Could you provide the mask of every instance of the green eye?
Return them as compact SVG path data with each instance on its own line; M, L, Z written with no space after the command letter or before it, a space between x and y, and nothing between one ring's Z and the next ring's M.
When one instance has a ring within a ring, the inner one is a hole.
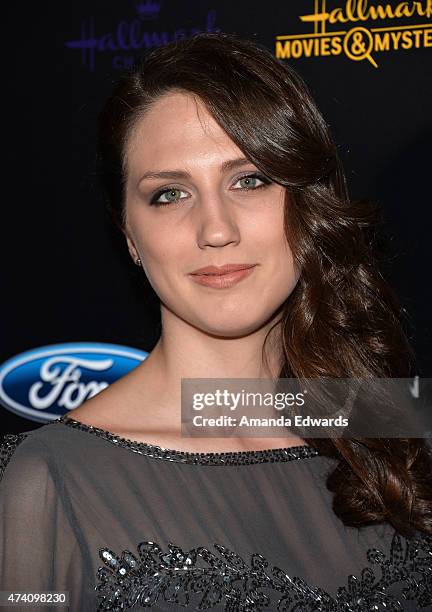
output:
M170 189L172 190L168 191L164 194L166 198L166 200L171 202L176 200L180 198L181 191L178 189Z
M255 177L245 177L239 180L239 181L243 188L252 188L256 187L256 181L259 180Z
M233 189L253 190L258 189L267 185L271 182L271 181L261 174L255 173L256 174L251 174L241 177L237 180L236 184L240 184L240 187L236 187Z
M174 188L165 189L157 192L152 198L150 203L153 205L163 205L173 203L175 203L181 199L181 193L187 193L179 189L172 187Z

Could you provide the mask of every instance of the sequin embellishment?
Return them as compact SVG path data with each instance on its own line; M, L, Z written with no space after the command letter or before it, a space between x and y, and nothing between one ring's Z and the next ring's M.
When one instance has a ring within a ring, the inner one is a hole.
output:
M283 462L308 458L320 455L319 450L307 445L302 445L276 449L227 452L213 452L203 453L174 450L147 443L135 441L121 437L103 429L82 423L64 415L51 423L62 423L89 433L94 434L119 446L127 448L136 453L164 460L189 464L214 465L241 465L271 462Z
M0 480L2 479L5 469L18 445L26 438L28 434L24 432L16 434L5 434L2 439L0 443Z
M126 610L135 605L150 607L164 602L195 610L217 608L229 612L257 612L263 610L275 610L287 612L343 612L404 611L403 602L410 602L410 608L415 602L415 610L431 610L432 602L432 537L423 533L407 540L394 531L388 556L373 547L366 552L369 565L362 570L360 578L349 574L346 586L339 587L335 598L319 587L310 586L299 577L291 577L278 567L270 567L266 558L257 553L251 555L250 564L246 563L238 554L219 544L214 544L217 555L202 546L187 552L169 542L165 553L156 542L143 541L137 546L138 556L125 549L119 557L109 548L100 548L99 555L106 567L99 567L97 574L100 583L94 587L99 600L98 611L110 610L116 612ZM379 567L378 576L371 566ZM400 587L396 594L393 587Z

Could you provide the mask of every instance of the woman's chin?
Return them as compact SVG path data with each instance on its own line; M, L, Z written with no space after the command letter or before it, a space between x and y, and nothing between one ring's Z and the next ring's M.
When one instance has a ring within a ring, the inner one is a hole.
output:
M236 317L231 316L222 321L220 317L218 321L203 320L195 322L195 326L201 329L205 333L222 338L235 338L244 337L258 331L265 322L265 319L261 320L253 319L238 314Z

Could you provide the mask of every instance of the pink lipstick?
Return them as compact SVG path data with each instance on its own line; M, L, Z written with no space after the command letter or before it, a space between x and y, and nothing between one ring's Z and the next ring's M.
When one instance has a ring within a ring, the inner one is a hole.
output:
M193 281L204 286L213 288L222 289L231 287L238 282L251 275L257 264L227 264L223 266L209 266L195 270L190 275Z

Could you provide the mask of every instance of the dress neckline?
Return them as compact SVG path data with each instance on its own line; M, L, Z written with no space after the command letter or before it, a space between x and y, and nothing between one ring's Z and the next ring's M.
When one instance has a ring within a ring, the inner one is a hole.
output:
M83 423L65 414L50 423L60 423L87 433L93 434L114 444L128 449L136 453L168 461L190 464L211 465L243 465L272 462L283 462L310 458L320 455L319 450L307 444L273 449L217 452L204 452L182 451L174 449L170 449L157 445L125 438L104 429Z

